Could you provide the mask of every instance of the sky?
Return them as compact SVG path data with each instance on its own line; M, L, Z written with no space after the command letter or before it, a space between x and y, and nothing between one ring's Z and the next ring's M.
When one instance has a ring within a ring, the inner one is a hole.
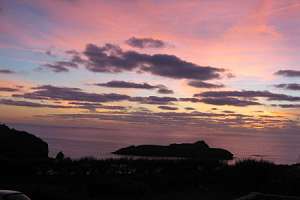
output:
M202 133L229 134L235 133L295 135L299 134L300 118L300 2L296 0L226 0L222 1L212 0L191 1L155 0L110 1L104 0L0 0L0 122L5 123L67 127L119 128L127 134L139 132L140 137L157 132L173 132L173 137L185 139L190 134Z

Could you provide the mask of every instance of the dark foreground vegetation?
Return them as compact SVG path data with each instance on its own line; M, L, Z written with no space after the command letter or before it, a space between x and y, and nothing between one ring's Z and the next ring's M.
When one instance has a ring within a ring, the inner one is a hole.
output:
M24 157L12 156L6 155L14 155L10 149L10 153L0 154L0 189L6 189L22 191L32 198L32 200L65 200L132 199L155 200L175 199L232 200L251 192L260 192L264 193L294 196L300 196L300 165L276 165L265 161L245 160L237 162L232 165L226 164L226 162L214 160L186 159L175 159L171 160L161 159L160 160L154 159L149 160L145 159L114 159L98 160L91 158L85 158L78 160L73 160L66 158L61 152L54 158L24 154ZM21 145L22 149L26 152L26 146Z
M233 199L253 191L266 193L295 196L300 196L300 165L287 166L283 165L277 165L263 161L246 160L238 162L233 165L229 165L219 162L208 162L196 160L134 160L128 159L106 160L98 160L86 158L81 160L59 159L54 159L35 161L24 161L0 160L0 188L5 189L12 189L22 191L31 196L33 200L69 200L84 199L88 200L93 199Z

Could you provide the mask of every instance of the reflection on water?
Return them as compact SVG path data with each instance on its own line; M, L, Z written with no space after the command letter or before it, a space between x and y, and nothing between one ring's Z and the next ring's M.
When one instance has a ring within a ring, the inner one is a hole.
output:
M165 145L171 143L194 142L198 140L204 140L212 147L225 148L234 153L235 157L239 159L245 158L264 159L283 164L290 164L300 162L300 136L295 135L265 134L208 134L191 134L191 136L178 137L171 134L164 134L166 135L152 133L150 134L132 133L128 134L121 131L123 130L97 129L90 128L86 129L67 128L55 127L45 127L17 125L13 125L14 128L28 131L44 139L49 144L51 157L57 153L57 152L62 151L69 157L76 158L91 156L98 158L103 158L120 157L109 153L118 149L129 145L148 144L161 144Z

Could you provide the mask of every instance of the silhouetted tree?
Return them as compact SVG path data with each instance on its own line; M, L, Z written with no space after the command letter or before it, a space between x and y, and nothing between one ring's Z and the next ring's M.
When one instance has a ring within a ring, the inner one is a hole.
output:
M61 161L65 159L65 156L63 152L61 151L58 153L57 154L55 158L56 160Z

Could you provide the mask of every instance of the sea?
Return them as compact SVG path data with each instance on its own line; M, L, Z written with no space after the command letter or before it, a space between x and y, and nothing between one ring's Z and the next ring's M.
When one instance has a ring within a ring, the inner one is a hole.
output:
M234 154L236 160L251 158L251 159L266 160L271 161L277 164L291 164L300 163L300 135L268 134L213 134L209 133L193 135L194 136L177 137L165 135L162 138L161 134L153 134L144 138L143 134L128 134L121 131L117 131L104 128L92 128L84 127L80 128L76 127L45 126L17 124L7 124L18 130L23 130L33 134L43 139L49 144L50 156L54 156L61 151L68 157L75 159L86 157L92 157L100 159L113 158L119 157L110 153L118 149L129 145L152 144L166 145L172 143L176 143L195 142L203 139L210 147L223 148L228 150Z

